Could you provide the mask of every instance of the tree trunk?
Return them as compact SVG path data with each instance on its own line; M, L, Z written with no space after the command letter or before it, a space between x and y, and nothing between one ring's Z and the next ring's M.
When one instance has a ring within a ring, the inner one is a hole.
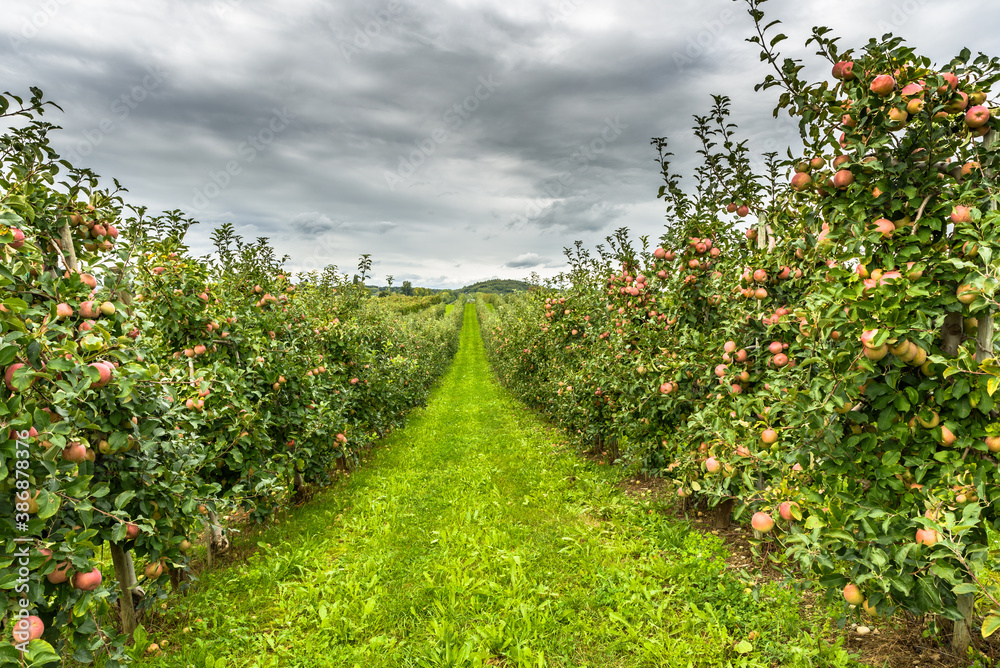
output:
M730 525L733 505L734 501L731 499L726 499L716 506L713 521L713 528L718 529L727 529Z
M137 627L137 617L131 592L137 583L131 552L124 550L119 543L110 543L110 550L120 593L119 600L119 608L122 632L131 636Z
M208 564L211 568L214 559L228 550L230 545L228 539L224 534L219 523L217 515L214 511L209 511L208 551Z
M943 324L941 334L942 338L941 349L946 355L953 357L957 355L959 346L961 342L963 334L963 317L961 312L955 313L948 313Z
M964 618L954 622L951 648L953 653L960 658L964 658L971 642L971 632L974 598L974 594L962 594L957 597L958 611Z
M64 224L60 230L61 236L61 245L66 254L64 260L66 261L68 270L74 271L78 271L78 263L72 236L71 230L68 224Z

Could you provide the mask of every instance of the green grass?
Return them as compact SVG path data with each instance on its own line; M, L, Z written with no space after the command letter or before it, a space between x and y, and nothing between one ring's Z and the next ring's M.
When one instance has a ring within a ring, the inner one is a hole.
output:
M494 383L484 356L473 305L466 305L461 347L453 365L425 408L412 413L406 427L382 442L362 468L261 537L261 549L244 564L207 573L189 598L173 597L152 628L160 630L150 640L168 640L168 649L142 666L246 667L599 666L829 666L852 665L841 650L824 644L823 633L800 615L798 595L782 585L752 586L724 566L724 547L717 538L696 532L620 491L614 470L587 462L561 446L559 437Z

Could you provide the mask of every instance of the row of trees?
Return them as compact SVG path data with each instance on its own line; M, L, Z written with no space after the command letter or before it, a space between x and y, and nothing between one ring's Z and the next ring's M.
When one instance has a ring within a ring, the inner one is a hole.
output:
M363 257L358 283L330 268L291 279L265 238L247 243L226 224L214 231L212 258L193 258L184 241L192 221L176 211L152 217L142 208L127 210L119 191L99 190L97 176L61 160L48 143L53 126L41 120L49 106L35 88L30 99L0 95L0 115L12 121L0 141L0 331L0 360L5 386L0 392L0 536L6 548L0 564L1 665L44 665L67 659L87 664L103 656L108 667L127 661L129 637L142 613L170 591L184 588L193 542L208 529L208 561L228 546L223 518L234 509L260 522L339 470L349 470L372 441L398 424L406 410L421 402L456 350L461 308L446 316L445 305L426 303L416 314L371 298L363 285L370 261ZM110 555L114 572L102 566Z
M719 96L709 114L696 117L695 133L701 145L693 192L687 192L671 168L666 138L653 139L663 171L668 224L658 244L635 246L622 229L593 253L576 244L561 290L541 290L492 312L481 308L488 350L499 377L529 403L545 411L591 447L606 450L625 464L674 480L679 497L701 499L718 508L718 523L749 513L758 536L781 546L788 560L869 614L934 613L954 621L952 642L961 653L969 645L974 595L982 595L985 636L999 626L997 595L981 577L990 567L987 528L996 524L1000 507L997 468L1000 432L993 396L1000 382L993 347L998 238L991 88L1000 77L1000 61L967 51L938 67L890 34L857 50L842 50L826 28L815 28L807 42L830 66L831 80L802 80L802 64L775 51L785 37L765 18L761 0L747 0L762 58L774 68L758 89L779 89L776 117L784 110L798 123L802 151L755 160L729 120L729 99Z

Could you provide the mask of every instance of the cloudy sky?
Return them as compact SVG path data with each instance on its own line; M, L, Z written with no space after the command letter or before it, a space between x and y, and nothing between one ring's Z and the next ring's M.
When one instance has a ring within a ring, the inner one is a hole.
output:
M49 119L63 127L52 142L65 157L129 188L128 201L158 210L179 208L201 221L189 238L196 253L208 253L211 228L229 220L245 238L269 237L294 270L319 269L331 263L352 274L361 253L373 254L376 285L388 275L428 287L458 287L482 279L553 275L563 266L562 249L579 239L592 246L620 226L658 237L664 210L656 195L660 180L649 138L668 135L679 165L692 160L691 115L707 111L712 92L732 96L734 116L755 152L784 149L795 138L770 116L775 94L752 91L767 72L746 38L753 26L741 1L701 0L264 0L7 0L0 15L0 73L4 89L25 95L33 84L64 109ZM772 0L765 7L790 37L783 51L815 65L813 76L828 76L828 70L802 46L814 23L831 26L846 48L891 30L937 61L947 61L964 47L1000 55L1000 5L993 0Z

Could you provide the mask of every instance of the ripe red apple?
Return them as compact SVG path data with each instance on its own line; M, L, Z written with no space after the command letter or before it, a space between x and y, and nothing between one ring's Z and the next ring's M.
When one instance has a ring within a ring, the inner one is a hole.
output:
M658 259L663 259L666 254L666 250L661 247L659 247L654 250L654 257Z
M12 630L12 636L15 644L19 644L26 643L41 638L44 632L45 627L41 619L36 616L32 615L18 619L12 619L10 623Z
M93 591L102 583L102 576L99 569L95 568L89 572L79 572L74 575L72 579L72 583L73 587L84 591Z
M994 453L1000 452L1000 436L990 436L986 437L985 441L988 448L989 452Z
M728 366L724 364L720 364L715 367L714 371L716 376L720 378L725 377L727 370Z
M850 61L839 61L833 66L832 75L835 79L848 81L855 78L853 71L854 62Z
M953 209L950 218L953 223L965 223L972 222L971 208L961 205L956 205Z
M880 331L878 329L864 330L860 338L860 340L864 347L869 348L875 347L873 341Z
M56 306L56 315L57 319L64 319L73 316L74 311L70 305L66 303L61 303Z
M8 367L4 375L5 384L12 393L17 391L13 385L13 377L15 372L19 369L25 366L24 363L18 362ZM33 384L35 379L31 378L31 384Z
M852 172L848 169L841 169L836 172L832 178L833 184L834 187L839 190L845 190L854 182L855 178Z
M46 575L48 581L53 584L61 584L67 582L69 578L69 572L71 568L70 562L66 561L57 564L54 570Z
M778 440L778 436L777 432L773 429L768 428L763 431L761 435L761 441L764 443L769 445L774 443Z
M723 348L726 353L733 353L736 349L736 345L734 341L730 340L725 342Z
M74 441L68 444L63 450L61 455L63 460L75 463L79 463L86 460L87 456L87 448L82 443Z
M773 365L778 368L781 368L788 365L789 361L788 357L783 353L779 353L773 356L772 361Z
M206 346L202 344L199 344L194 347L193 351L195 355L200 355L204 354L207 350Z
M749 207L746 205L740 205L736 211L737 215L741 217L746 217L749 213Z
M965 122L967 126L973 129L980 128L990 121L991 114L990 110L984 106L978 105L969 109L965 116Z
M767 281L768 277L767 272L763 269L758 269L753 272L753 280L758 283L763 283Z
M957 75L953 73L948 72L940 74L946 83L937 89L937 92L942 95L950 91L953 91L957 89L959 82Z
M905 85L900 92L904 99L914 98L923 96L925 89L923 82L916 82Z
M779 341L773 341L769 344L768 349L772 354L776 354L781 353L783 349L783 344Z
M714 473L720 470L721 466L720 462L714 457L710 457L705 460L705 466L706 470L710 473Z
M147 564L144 570L145 576L150 579L158 579L164 572L164 567L162 562L152 562L154 563Z
M80 303L79 310L82 317L89 319L94 319L98 318L100 313L96 302L89 300Z
M91 389L97 389L105 387L110 382L114 369L112 365L106 362L95 362L90 364L90 366L98 370L100 376L98 380L91 383Z
M791 511L792 507L799 507L799 504L796 502L791 502L785 501L779 505L779 514L783 519L790 522L793 518Z
M880 218L873 223L873 227L880 233L882 237L887 239L892 237L893 233L896 229L894 223L884 218Z
M937 543L940 539L940 535L938 531L930 529L920 528L916 530L916 543L931 546Z
M883 97L892 93L895 88L896 82L892 76L887 74L882 74L877 76L876 76L870 85L870 90L877 95Z
M945 446L950 446L954 444L957 438L953 432L947 427L942 425L941 428L941 443Z
M844 588L842 594L847 603L851 605L861 605L865 599L857 585L849 583Z
M805 190L812 182L812 178L807 172L796 172L791 179L790 184L792 189L799 192Z
M753 529L762 533L768 533L774 528L774 520L769 514L758 510L753 516L751 522Z
M152 272L156 275L160 275L164 273L166 271L166 267L159 266L157 267L152 268Z
M129 539L135 539L139 535L140 531L139 526L133 523L128 523L126 526L126 537Z

